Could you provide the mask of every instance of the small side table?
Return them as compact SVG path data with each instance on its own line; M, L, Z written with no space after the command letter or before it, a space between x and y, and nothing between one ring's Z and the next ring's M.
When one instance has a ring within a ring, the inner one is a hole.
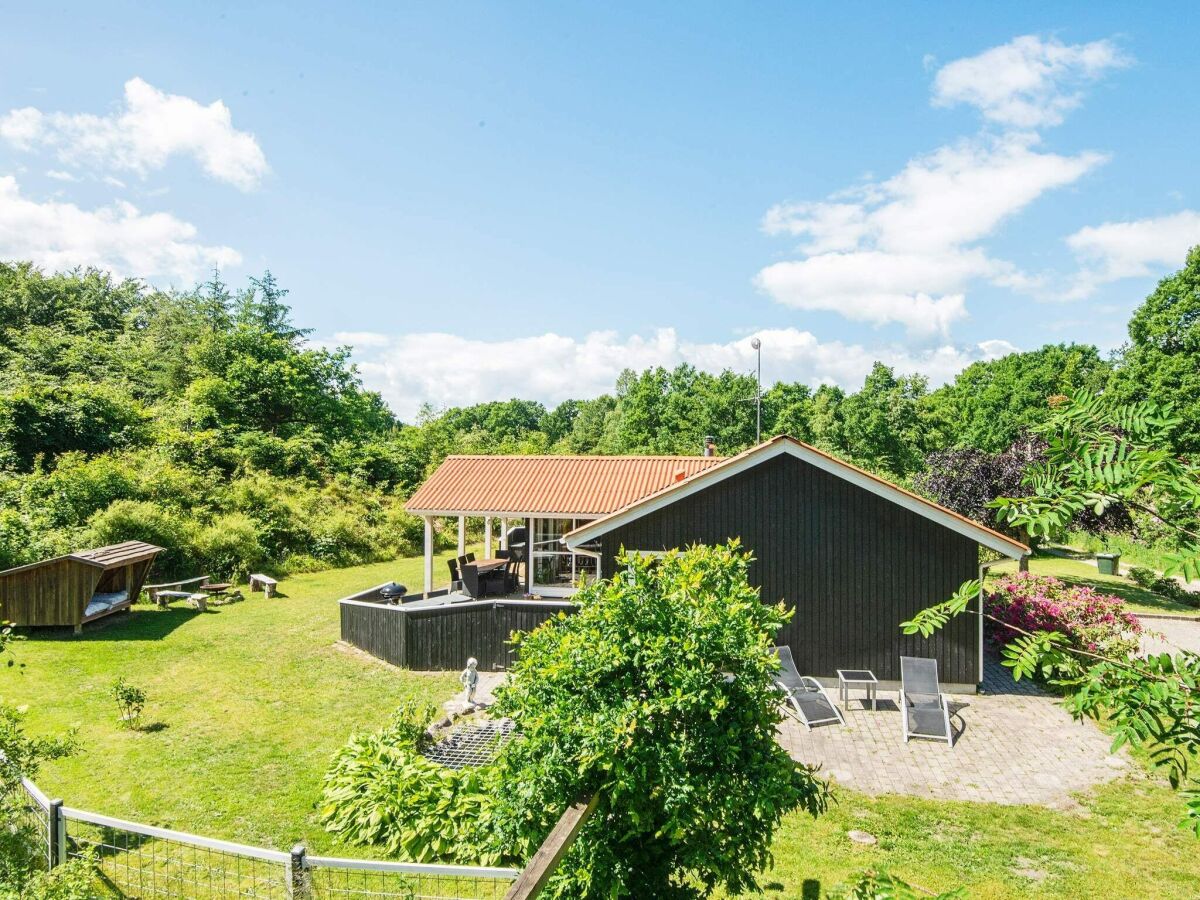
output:
M870 701L872 710L877 710L877 700L878 680L870 670L837 670L839 685L839 693L844 709L848 709L849 691L853 688L862 688L866 690L867 695L865 699Z

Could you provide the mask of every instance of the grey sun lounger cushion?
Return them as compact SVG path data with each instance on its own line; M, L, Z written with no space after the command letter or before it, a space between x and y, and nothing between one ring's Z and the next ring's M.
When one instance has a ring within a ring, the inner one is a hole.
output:
M901 683L900 700L904 736L906 743L912 736L943 740L953 747L953 737L950 725L947 699L941 691L937 673L937 662L933 659L906 657L901 656Z
M775 652L780 664L780 670L775 677L775 685L785 697L785 702L809 731L815 725L836 722L844 724L842 714L816 679L799 674L789 647L775 647Z

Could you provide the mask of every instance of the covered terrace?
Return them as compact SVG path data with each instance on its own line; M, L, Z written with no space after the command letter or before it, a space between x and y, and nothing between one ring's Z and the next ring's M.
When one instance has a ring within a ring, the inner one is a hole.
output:
M599 556L582 548L571 550L561 541L568 532L719 463L717 456L643 456L635 457L450 455L409 500L405 509L424 519L424 593L429 594L449 573L436 578L433 567L436 518L457 519L458 555L465 553L467 517L482 517L484 524L484 555L491 558L497 538L501 549L511 550L509 536L517 526L524 529L522 592L547 597L569 597L581 580L599 576Z

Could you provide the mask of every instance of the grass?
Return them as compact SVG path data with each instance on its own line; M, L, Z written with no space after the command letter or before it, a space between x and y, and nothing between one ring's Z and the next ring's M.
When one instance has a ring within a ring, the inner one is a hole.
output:
M940 892L964 884L973 900L997 898L1091 898L1107 896L1193 897L1200 882L1200 859L1195 838L1175 826L1184 813L1180 798L1163 784L1142 776L1113 782L1082 798L1082 808L1071 813L1038 807L934 801L899 796L871 797L840 789L839 802L818 820L798 815L787 817L775 841L775 865L760 881L766 897L816 898L865 869L882 869L923 888ZM879 840L873 847L853 843L845 834L852 829L868 831Z
M1121 534L1110 535L1103 539L1096 535L1085 532L1069 532L1065 537L1065 543L1072 547L1077 547L1091 554L1102 552L1120 553L1122 564L1129 566L1142 566L1161 571L1168 565L1168 557L1176 551L1165 545L1148 545Z
M1141 587L1126 577L1101 575L1093 564L1082 559L1068 558L1039 553L1030 560L1030 571L1035 574L1054 576L1069 584L1088 586L1105 593L1122 597L1132 612L1200 616L1200 609L1167 599ZM1006 561L987 570L990 578L1017 571L1017 562Z
M179 608L164 612L144 606L80 637L39 635L15 647L24 670L0 670L0 697L31 706L27 722L31 733L56 732L78 722L84 753L45 767L37 781L75 807L231 840L285 849L301 839L315 852L346 856L379 855L339 844L318 823L315 806L329 757L353 731L379 727L399 702L416 696L440 703L459 687L453 673L433 675L398 671L339 647L336 598L389 579L420 584L419 558L288 578L274 601L252 594L247 601L201 614ZM787 817L774 843L775 865L762 880L766 897L815 898L865 868L883 867L922 887L938 890L966 883L973 897L1094 897L1137 884L1138 896L1190 896L1200 881L1200 858L1195 840L1175 826L1182 816L1182 802L1160 780L1141 775L1123 778L1082 797L1078 812L984 804L943 802L896 796L871 797L838 788L838 802L819 821L796 815ZM120 673L149 692L144 731L121 728L107 688ZM876 846L857 845L845 836L849 829L867 830L879 838ZM1059 560L1035 560L1035 571L1048 562L1063 571Z
M287 849L302 839L317 853L335 845L317 821L315 805L330 756L353 732L378 728L400 702L416 697L442 704L459 687L453 674L403 673L340 646L336 599L391 579L419 587L422 561L417 558L287 578L272 601L248 592L246 602L211 608L204 615L178 605L166 611L143 604L81 635L35 633L13 648L23 669L0 669L0 698L28 706L27 731L53 734L77 725L84 753L45 766L36 781L49 795L61 797L68 805L123 818L261 846ZM149 698L139 732L120 727L109 687L119 674L145 690ZM444 557L437 558L435 573L445 573Z

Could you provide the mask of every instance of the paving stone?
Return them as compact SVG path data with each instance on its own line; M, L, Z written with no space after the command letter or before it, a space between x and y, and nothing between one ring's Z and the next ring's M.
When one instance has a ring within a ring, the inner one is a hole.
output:
M811 730L787 717L777 732L780 743L796 761L821 765L821 772L844 786L872 794L892 793L943 799L997 802L1007 804L1038 804L1067 810L1079 806L1071 794L1113 779L1131 767L1126 754L1110 755L1110 740L1093 722L1075 723L1058 700L1027 681L1014 683L1008 670L989 659L981 692L973 696L950 696L950 701L962 705L950 718L956 740L952 749L943 742L914 739L904 744L899 708L882 704L877 712L852 708L846 714L847 726L820 726Z

